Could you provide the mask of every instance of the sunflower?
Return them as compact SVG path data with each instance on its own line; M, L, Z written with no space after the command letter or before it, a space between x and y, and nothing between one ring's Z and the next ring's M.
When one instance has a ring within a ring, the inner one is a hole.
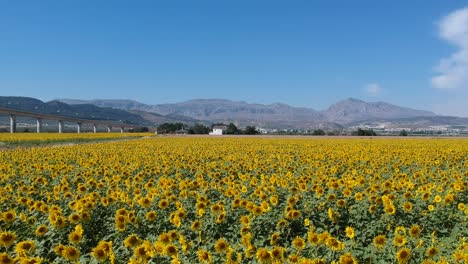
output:
M0 253L0 263L3 264L12 264L16 263L16 260L10 256L6 253Z
M65 246L61 244L59 244L55 246L54 249L54 253L57 255L62 255L63 252L65 248Z
M126 227L125 222L116 222L115 224L115 228L120 232L121 232L125 231Z
M276 226L277 226L277 228L281 229L285 227L286 227L286 226L288 222L284 219L280 219L282 220L279 220Z
M438 248L437 248L433 246L431 247L426 250L426 254L425 254L428 258L432 258L436 255L437 255L439 251Z
M304 249L306 245L306 244L303 238L302 238L298 236L297 235L293 241L292 240L292 245L296 250L300 250L299 251Z
M157 216L157 215L155 211L148 211L150 212L146 213L146 219L149 221L155 221Z
M175 230L171 230L167 233L170 238L170 240L171 242L179 238L179 233Z
M363 200L364 196L361 192L356 192L358 193L355 193L354 197L356 201L360 201Z
M344 243L343 243L339 241L335 238L331 237L330 236L326 242L326 243L328 247L335 251L339 251L344 249Z
M107 260L108 256L107 252L100 246L97 246L92 250L91 255L97 260L101 262Z
M263 248L261 249L260 249L256 252L256 256L257 260L261 263L272 263L272 257L270 253L267 249Z
M72 232L71 232L68 237L69 242L73 244L77 244L81 242L82 238L82 235L78 232L74 232L76 231Z
M147 197L143 197L145 198L141 198L138 202L142 207L147 208L151 205L152 201L152 200Z
M231 249L229 249L226 255L226 264L240 264L242 260L242 254Z
M355 236L355 232L354 228L348 226L347 228L346 226L345 232L347 237L351 239L353 239Z
M15 251L19 257L24 257L31 253L35 250L35 242L31 240L27 240L18 243L15 248Z
M400 247L404 246L407 242L407 240L405 236L397 235L396 235L393 240L394 247L395 246Z
M16 211L14 210L9 210L11 211L7 211L2 214L2 217L4 221L9 223L13 222L16 218Z
M169 202L167 200L163 199L161 200L160 200L158 204L159 208L163 210L167 208L169 206Z
M270 238L270 245L273 245L271 246L275 245L280 236L280 233L278 232L276 232L272 234Z
M319 239L320 243L324 243L325 244L331 236L329 232L327 231L325 231L319 234Z
M197 256L200 263L211 263L212 259L212 258L211 254L207 251L202 249L199 249L197 252Z
M76 247L72 246L67 246L63 248L62 255L65 259L73 261L73 260L77 260L80 256L80 252Z
M395 235L399 235L402 236L406 235L406 228L402 226L397 226L395 229Z
M0 232L0 246L3 247L8 247L12 245L16 239L16 235L14 232L8 231L4 231Z
M384 207L384 210L386 214L390 215L394 215L396 213L396 209L394 205L392 204L389 205Z
M158 240L164 244L166 244L170 243L171 239L168 233L162 233L159 235L159 239Z
M327 200L330 201L332 201L336 199L336 195L332 193L333 194L329 194L327 197Z
M411 212L413 208L413 204L410 202L405 202L403 205L403 210L407 212Z
M338 207L343 208L346 206L346 201L343 199L339 199L336 203Z
M124 246L127 248L133 248L141 244L141 240L139 239L137 235L133 234L130 234L124 241Z
M276 206L278 203L278 197L276 196L271 196L269 200L270 200L270 203L274 206Z
M217 218L216 223L218 224L222 223L225 218L226 214L227 213L223 212L219 214Z
M407 248L402 248L396 253L396 257L399 264L402 264L407 263L410 258L411 251Z
M81 217L80 215L76 213L71 213L73 214L70 214L68 218L69 222L75 224L79 223L80 219L81 221Z
M200 228L201 224L201 222L197 220L198 221L194 221L191 226L191 229L194 231L198 230Z
M385 236L383 235L379 235L377 236L373 239L373 243L376 248L380 250L385 246L387 240Z
M409 231L409 235L414 238L415 238L419 237L421 233L421 229L419 225L415 224L413 225L412 225Z
M285 249L282 247L274 247L271 251L271 255L273 259L281 261L284 261L284 257Z
M328 215L331 221L334 223L336 222L338 217L338 213L333 211L332 208L328 208Z
M339 261L340 264L356 264L358 263L356 259L357 258L354 258L351 254L351 253L347 252L349 253L343 254L345 255L340 256Z
M226 252L229 247L229 245L226 239L225 238L221 238L217 240L214 246L216 252L219 253Z
M319 244L320 243L320 239L318 234L314 232L308 232L308 240L310 244L315 245Z
M168 245L167 247L166 245L165 251L166 255L172 257L176 256L178 251L177 247L173 245Z
M134 255L139 259L145 260L149 258L151 255L150 249L147 244L142 244L136 247L135 247L134 251Z
M36 236L44 236L48 231L48 230L47 226L43 225L41 225L37 227L35 231Z
M299 256L295 254L292 254L288 256L288 259L290 263L297 263L299 260Z
M246 216L241 216L240 219L241 224L247 226L248 226L250 222L250 218L249 217L245 215Z

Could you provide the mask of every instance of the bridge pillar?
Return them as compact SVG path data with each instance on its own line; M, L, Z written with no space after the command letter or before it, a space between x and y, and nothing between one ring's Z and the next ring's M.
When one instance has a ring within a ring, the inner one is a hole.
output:
M82 123L81 122L77 122L77 133L81 133L81 129Z
M63 122L64 121L60 120L58 122L58 127L59 133L63 133Z
M37 128L36 126L37 130L37 133L40 133L41 132L42 124L42 119L38 118L37 121Z
M93 124L93 132L96 133L97 132L97 128L96 124Z
M124 128L122 126L120 129L120 133L124 133Z
M112 127L110 126L107 127L107 132L110 133L112 129Z
M16 117L14 115L10 115L10 133L15 133L16 131Z

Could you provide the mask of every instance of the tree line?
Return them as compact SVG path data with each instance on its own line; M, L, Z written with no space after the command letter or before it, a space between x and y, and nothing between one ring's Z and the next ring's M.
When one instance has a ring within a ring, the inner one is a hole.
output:
M248 126L243 129L238 128L234 123L229 123L231 124L226 125L222 123L212 124L211 126L207 126L203 124L198 123L191 126L181 123L162 123L157 128L157 132L160 134L172 134L176 133L197 134L209 134L215 126L224 126L227 128L223 132L223 134L234 135L254 135L259 133L255 126Z

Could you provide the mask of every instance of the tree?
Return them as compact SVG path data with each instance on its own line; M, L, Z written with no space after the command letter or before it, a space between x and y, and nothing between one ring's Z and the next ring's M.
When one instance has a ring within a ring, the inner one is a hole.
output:
M249 135L254 135L259 134L259 133L256 128L255 126L247 126L244 131L244 134Z
M239 130L235 124L231 123L227 126L226 134L240 134L241 131Z
M352 134L354 136L377 136L377 134L371 129L364 129L358 128L358 130L357 131L353 131Z
M319 136L324 135L326 134L324 130L320 129L317 129L313 131L312 135L314 135Z
M167 133L175 133L176 130L179 130L184 128L184 124L180 123L164 123L160 125L157 128L158 133L164 134Z
M408 136L408 132L406 130L402 130L401 132L400 130L399 136Z
M195 124L194 126L189 129L188 133L191 134L208 134L210 132L210 128L209 127L202 124Z

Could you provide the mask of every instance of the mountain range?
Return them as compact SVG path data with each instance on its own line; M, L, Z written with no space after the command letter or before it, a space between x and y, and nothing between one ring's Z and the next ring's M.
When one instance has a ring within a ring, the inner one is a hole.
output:
M451 117L441 116L429 111L419 110L398 106L384 102L366 102L352 97L338 102L321 111L309 108L291 106L283 103L263 104L248 103L243 101L234 101L223 99L196 99L178 103L149 105L132 100L104 100L100 99L92 100L57 99L68 104L93 104L98 106L126 110L131 112L140 111L153 113L164 116L175 118L186 117L195 120L211 123L228 123L232 122L241 127L251 125L267 128L309 129L313 128L336 129L371 121L388 122L398 124L418 123L424 125L468 125L468 118Z
M52 114L99 120L107 120L149 126L154 126L167 122L180 122L189 124L202 123L208 125L214 123L233 123L240 127L251 125L264 128L291 129L312 129L319 128L333 130L368 122L385 122L393 124L418 124L422 126L435 125L468 125L468 118L439 116L432 112L402 107L383 102L366 102L358 99L350 98L340 101L321 111L310 108L291 106L283 103L259 104L221 99L196 99L178 103L148 105L132 100L110 100L100 99L92 100L58 99L47 102L43 102L37 99L25 97L14 97L0 96L0 107Z

